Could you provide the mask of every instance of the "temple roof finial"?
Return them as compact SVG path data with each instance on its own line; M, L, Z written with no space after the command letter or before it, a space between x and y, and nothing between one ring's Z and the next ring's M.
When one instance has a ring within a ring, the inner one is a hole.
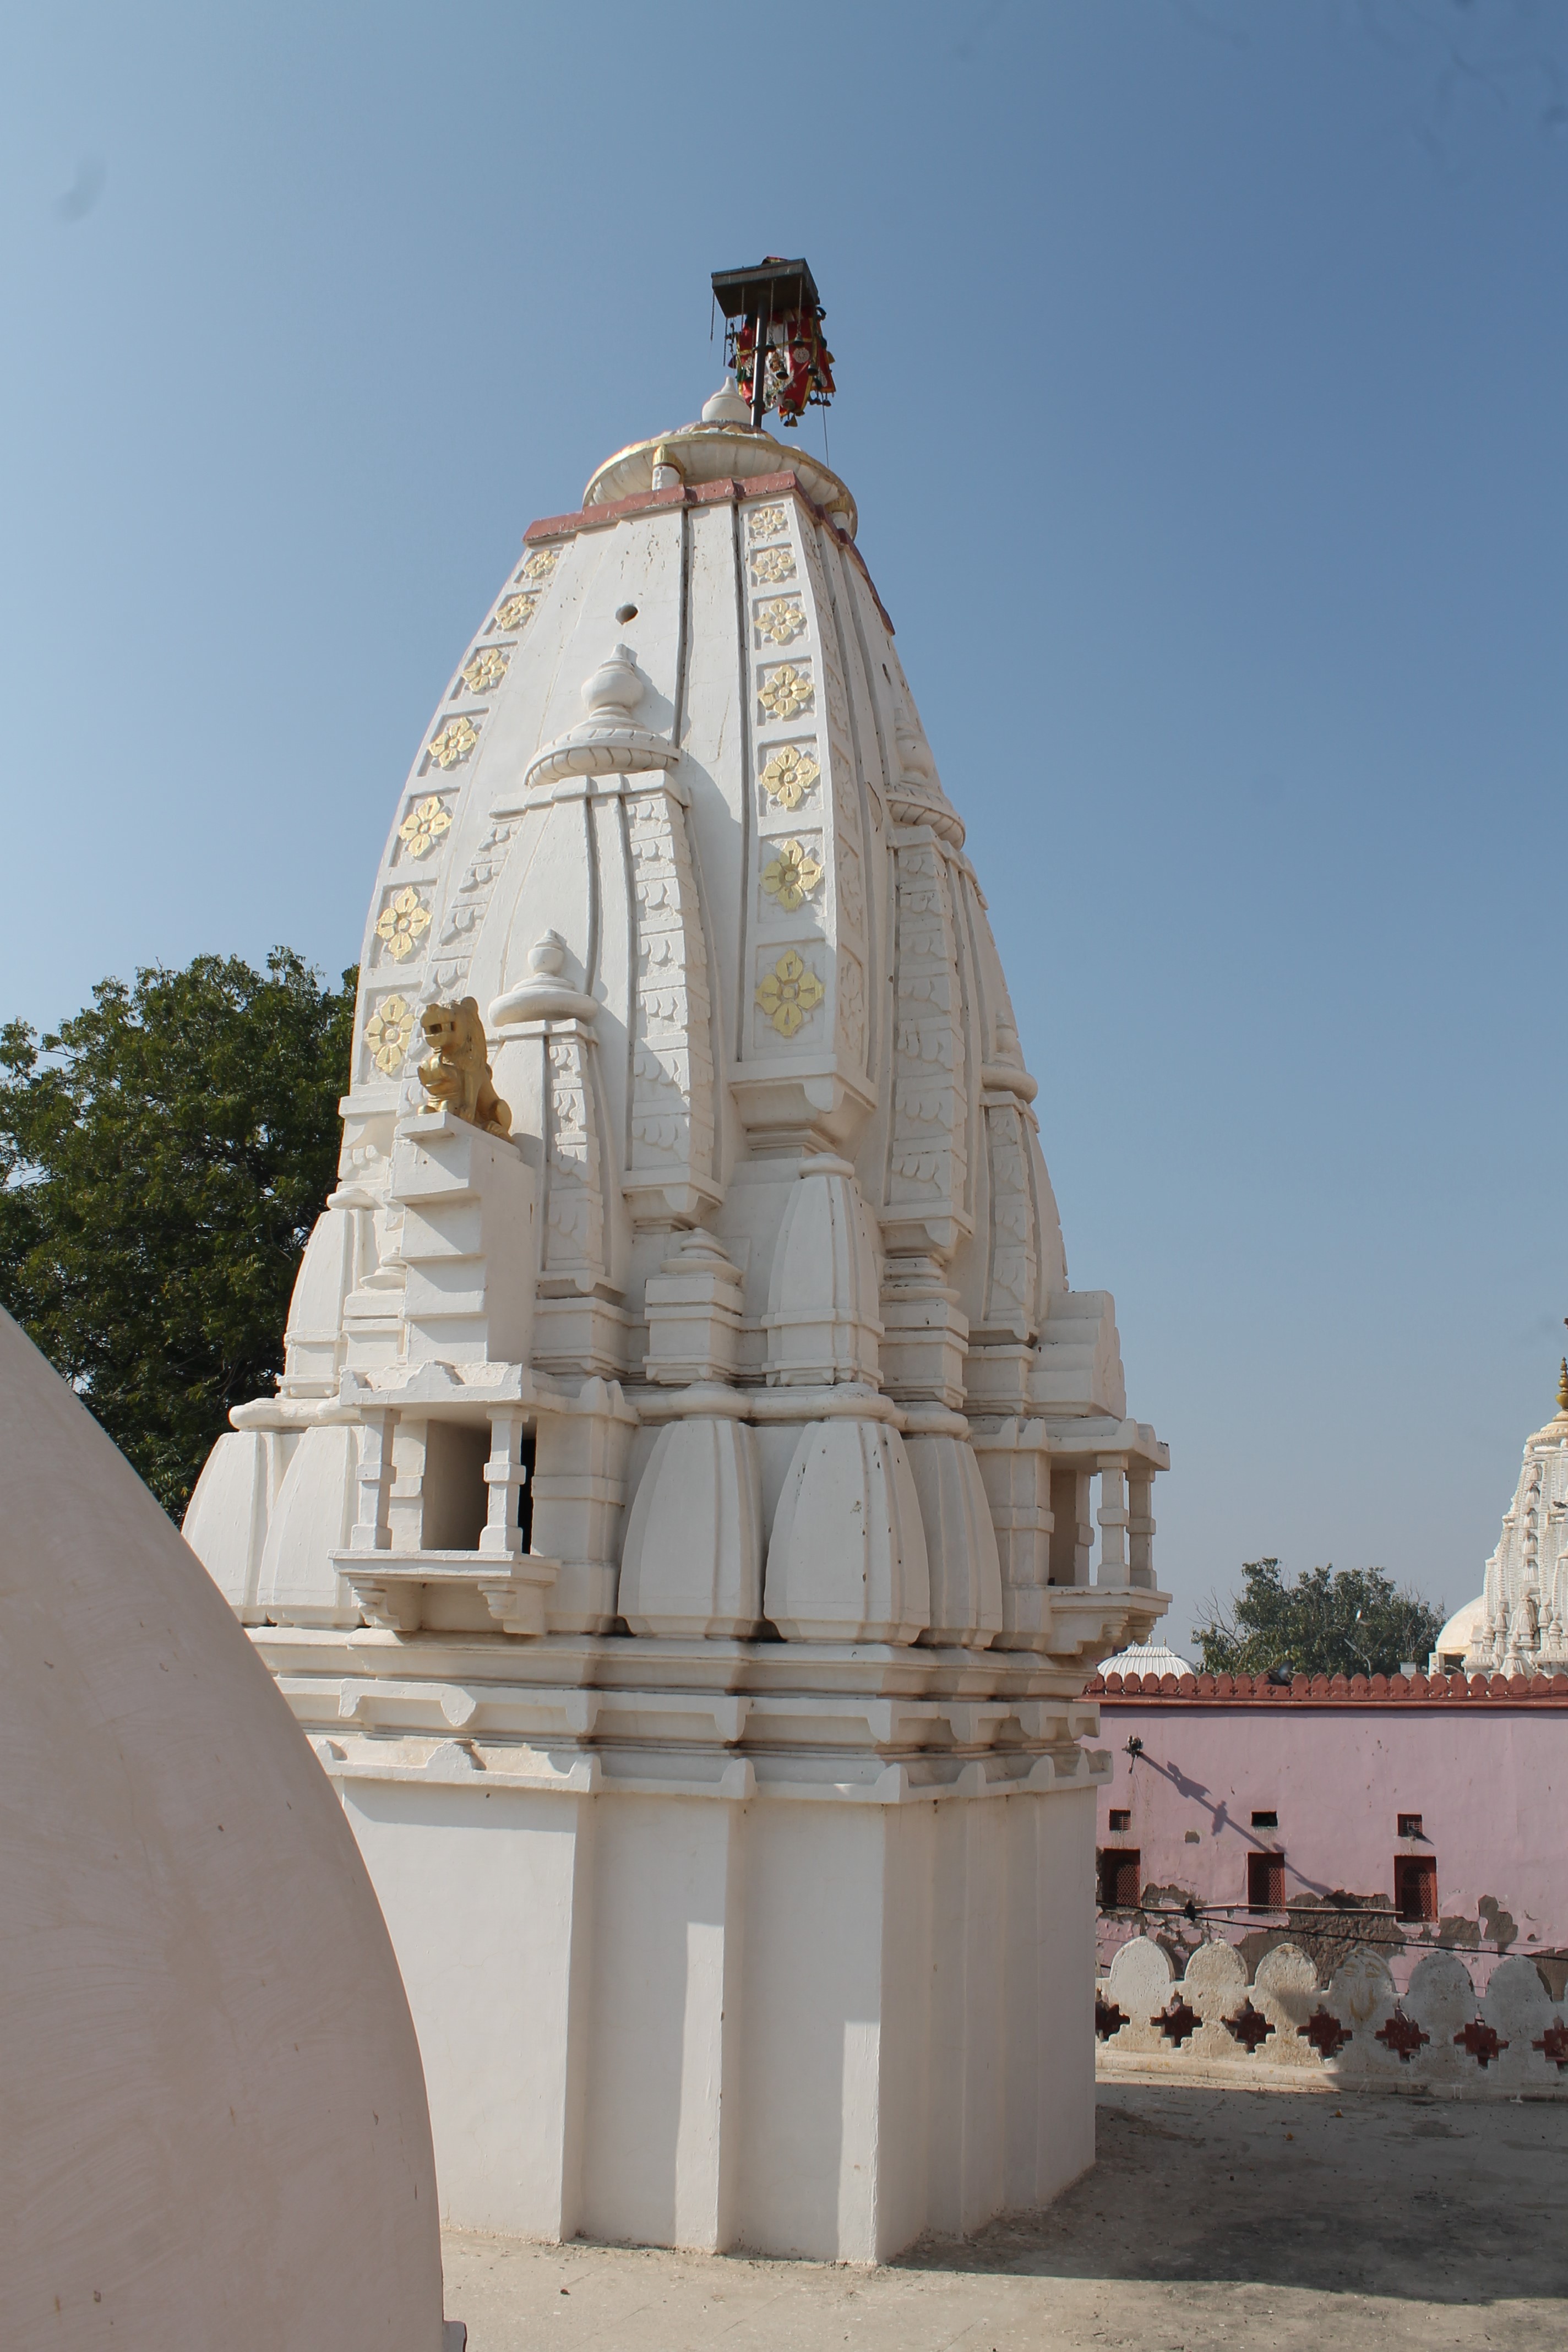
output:
M1559 1381L1557 1388L1557 1400L1560 1412L1568 1414L1568 1357L1562 1360Z
M773 408L784 427L795 427L808 404L826 406L833 395L832 357L820 332L824 313L811 270L804 258L789 260L771 254L756 266L712 273L713 296L726 321L727 361L736 377L738 396L746 404L752 426L760 431L765 411Z

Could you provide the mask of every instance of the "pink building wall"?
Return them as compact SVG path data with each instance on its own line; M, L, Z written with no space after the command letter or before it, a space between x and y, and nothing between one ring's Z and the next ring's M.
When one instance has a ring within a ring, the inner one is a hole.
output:
M1479 1980L1502 1950L1527 1955L1568 1951L1568 1676L1504 1679L1374 1678L1277 1686L1246 1677L1167 1676L1156 1692L1115 1676L1089 1685L1101 1706L1101 1742L1113 1756L1113 1780L1098 1793L1097 1848L1136 1851L1146 1913L1100 1912L1100 1962L1131 1934L1168 1930L1186 1943L1203 1932L1179 1916L1185 1895L1233 1940L1287 1922L1247 1912L1247 1854L1273 1850L1281 1856L1287 1905L1346 1893L1394 1902L1396 1855L1428 1855L1436 1861L1437 1920L1402 1929L1414 1948L1394 1969L1401 1982L1425 1947L1438 1943L1479 1957ZM1421 1816L1419 1839L1398 1834L1400 1813ZM1278 1830L1253 1827L1253 1813L1276 1812ZM1111 1829L1111 1813L1130 1815L1127 1828Z

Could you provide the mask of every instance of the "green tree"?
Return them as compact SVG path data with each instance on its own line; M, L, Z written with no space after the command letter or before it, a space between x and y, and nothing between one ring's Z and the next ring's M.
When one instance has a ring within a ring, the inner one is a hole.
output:
M1446 1616L1443 1607L1433 1608L1410 1591L1398 1589L1382 1567L1335 1572L1331 1566L1313 1568L1290 1583L1281 1572L1278 1559L1243 1563L1243 1591L1229 1604L1207 1601L1208 1622L1192 1633L1205 1672L1256 1674L1288 1665L1297 1673L1313 1675L1394 1673L1405 1660L1424 1666Z
M332 990L290 950L275 949L262 975L238 959L200 956L184 970L139 969L133 988L111 978L93 989L93 1003L41 1040L21 1021L0 1027L0 1300L83 1399L176 1519L231 1406L270 1391L282 1364L282 1336L291 1286L309 1232L333 1181L340 1136L336 1101L349 1073L355 972Z

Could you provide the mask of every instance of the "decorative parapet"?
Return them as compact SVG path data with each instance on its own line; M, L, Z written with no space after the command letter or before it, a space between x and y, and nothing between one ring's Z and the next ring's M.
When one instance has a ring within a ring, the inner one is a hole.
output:
M1192 1954L1180 1979L1163 1947L1142 1937L1122 1947L1096 1991L1096 2029L1101 2074L1152 2071L1165 2075L1215 2076L1239 2084L1289 2073L1299 2079L1324 2076L1355 2088L1467 2095L1568 2095L1568 2020L1531 1959L1511 1956L1494 1966L1483 1993L1456 1954L1436 1950L1418 1962L1402 1996L1386 1964L1372 1951L1354 1952L1323 1982L1311 1957L1288 1941L1268 1951L1251 1978L1243 1956L1227 1942L1209 1942Z
M1415 1675L1295 1676L1280 1683L1265 1675L1096 1675L1087 1686L1086 1696L1115 1699L1264 1705L1427 1704L1540 1701L1568 1705L1568 1675Z

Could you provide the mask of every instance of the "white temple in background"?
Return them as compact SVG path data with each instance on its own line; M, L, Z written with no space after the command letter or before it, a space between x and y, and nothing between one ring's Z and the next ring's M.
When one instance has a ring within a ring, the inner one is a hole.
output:
M1093 1787L1109 1773L1085 1677L1159 1619L1150 1491L1167 1451L1127 1410L1112 1298L1070 1288L1029 1076L982 894L858 541L855 500L827 467L754 426L728 386L693 425L621 450L592 478L579 509L539 521L453 676L395 810L368 915L340 1176L300 1271L278 1397L237 1409L193 1499L185 1531L252 1635L341 1794L384 1907L422 2042L445 2216L480 2230L875 2261L915 2238L1044 2202L1092 2159ZM1019 828L1037 836L1039 781L1019 770Z
M1527 1439L1514 1500L1504 1517L1499 1545L1487 1562L1483 1592L1469 1629L1470 1644L1464 1661L1466 1672L1531 1675L1568 1671L1568 1361L1563 1360L1558 1389L1558 1412L1551 1421ZM1441 1655L1448 1628L1438 1642Z

